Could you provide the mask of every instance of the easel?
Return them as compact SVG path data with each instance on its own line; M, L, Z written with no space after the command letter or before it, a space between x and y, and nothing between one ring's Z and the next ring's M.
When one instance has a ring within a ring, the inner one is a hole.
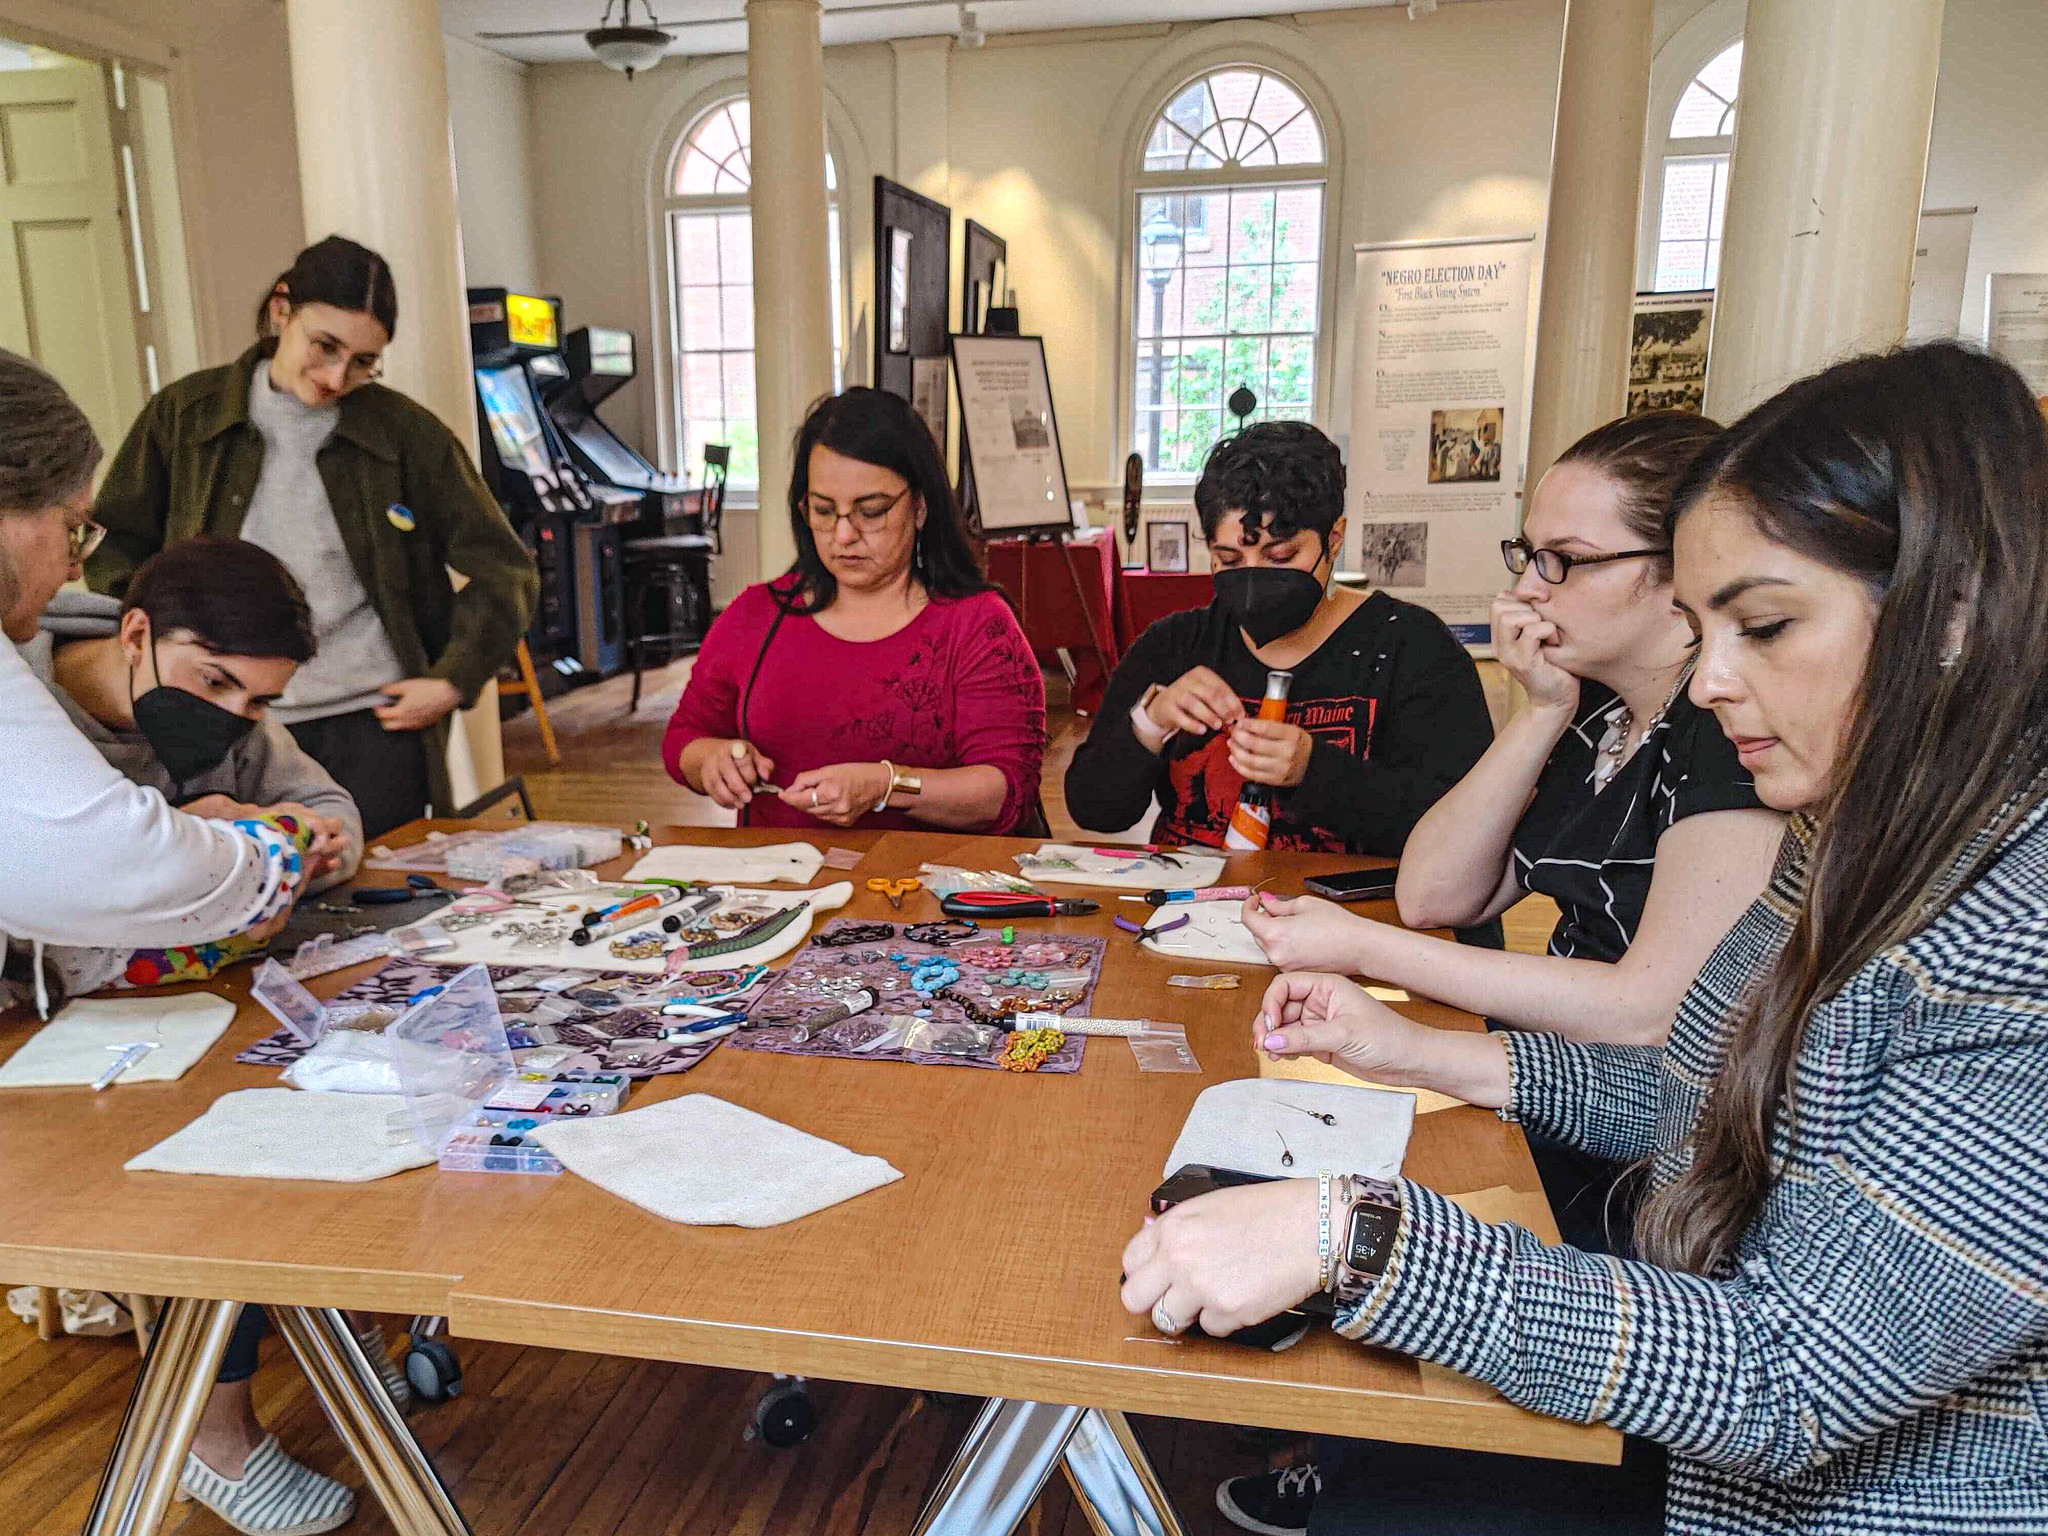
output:
M1026 606L1028 591L1029 551L1033 546L1050 545L1056 547L1061 562L1067 572L1089 634L1089 641L1096 651L1106 687L1113 668L1112 653L1098 630L1094 614L1085 590L1071 562L1071 530L1031 532L1016 540L1022 551L1019 597L1019 625L1028 631ZM1065 662L1070 690L1076 680L1076 674L1070 660Z

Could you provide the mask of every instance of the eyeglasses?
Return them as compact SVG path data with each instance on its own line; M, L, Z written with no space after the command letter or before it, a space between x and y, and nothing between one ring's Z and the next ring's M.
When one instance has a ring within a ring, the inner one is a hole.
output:
M102 542L107 532L104 526L89 520L67 530L69 562L74 565L81 564L93 554Z
M817 500L806 501L805 514L809 525L814 532L824 534L833 532L841 519L851 520L856 530L863 533L878 527L912 491L908 485L902 492L880 504L858 505L843 512L833 503Z
M307 342L316 368L327 369L339 362L346 361L345 378L349 383L364 383L382 376L383 370L382 358L351 355L346 347L332 337L319 333L308 333Z
M1574 567L1599 565L1627 559L1660 557L1668 551L1653 549L1638 549L1591 556L1575 555L1551 548L1534 548L1524 538L1502 540L1501 549L1504 562L1509 572L1519 575L1534 565L1540 578L1550 585L1562 584Z

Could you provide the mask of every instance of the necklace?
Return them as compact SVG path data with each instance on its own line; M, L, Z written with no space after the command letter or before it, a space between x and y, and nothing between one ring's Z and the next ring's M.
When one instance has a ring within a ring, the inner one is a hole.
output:
M1592 772L1592 781L1596 794L1605 789L1626 759L1628 739L1634 723L1633 710L1625 703L1620 703L1619 708L1608 715L1606 728L1597 749ZM1644 730L1643 740L1654 734L1690 680L1692 666L1687 664L1664 703L1651 718Z

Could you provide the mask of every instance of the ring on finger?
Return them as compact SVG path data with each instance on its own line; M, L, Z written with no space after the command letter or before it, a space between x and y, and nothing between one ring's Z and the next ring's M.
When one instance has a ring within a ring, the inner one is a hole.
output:
M1150 1319L1156 1330L1169 1336L1176 1336L1184 1332L1189 1324L1176 1321L1166 1309L1165 1300L1163 1296L1151 1308Z

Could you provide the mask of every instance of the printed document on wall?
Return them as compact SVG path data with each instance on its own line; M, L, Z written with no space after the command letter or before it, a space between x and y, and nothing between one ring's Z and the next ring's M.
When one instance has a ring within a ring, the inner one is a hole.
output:
M1351 527L1346 552L1350 565L1391 594L1432 609L1470 648L1489 651L1491 599L1507 582L1498 546L1518 532L1518 483L1526 421L1524 387L1533 237L1364 245L1356 247L1357 337L1348 474Z

